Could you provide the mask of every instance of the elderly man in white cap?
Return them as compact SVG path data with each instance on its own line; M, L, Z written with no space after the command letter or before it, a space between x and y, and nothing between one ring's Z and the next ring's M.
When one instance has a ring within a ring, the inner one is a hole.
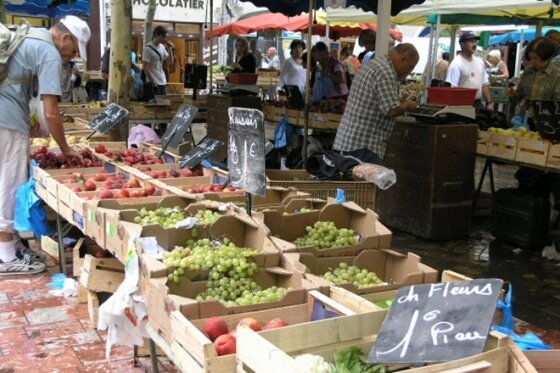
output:
M18 187L26 182L28 174L30 123L30 114L29 103L35 91L42 98L44 116L51 134L59 146L61 154L68 158L80 158L80 155L69 147L65 139L62 119L58 107L58 100L61 93L61 64L79 56L86 59L86 47L91 35L88 24L76 16L67 16L49 29L31 28L9 61L7 78L0 83L0 174L0 275L32 274L43 271L45 266L36 252L17 246L13 230L15 194Z

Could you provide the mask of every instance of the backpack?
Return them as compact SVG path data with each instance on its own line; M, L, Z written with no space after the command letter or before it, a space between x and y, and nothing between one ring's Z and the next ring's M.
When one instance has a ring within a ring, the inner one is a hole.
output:
M13 31L5 25L0 23L0 85L3 85L15 83L22 83L20 82L11 82L7 80L8 72L8 67L10 59L26 37L44 41L54 46L53 40L41 34L32 32L28 23L25 22L21 24Z
M29 25L24 23L18 26L14 33L5 25L0 23L0 82L4 81L8 75L8 64L10 59L27 35L29 30Z

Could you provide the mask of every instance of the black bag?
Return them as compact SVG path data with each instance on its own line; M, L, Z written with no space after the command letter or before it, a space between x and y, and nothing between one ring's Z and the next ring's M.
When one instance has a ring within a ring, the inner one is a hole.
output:
M321 180L330 180L351 179L352 168L361 162L354 157L342 155L331 151L325 151L323 152L317 152L310 155L306 164L306 168L309 173Z

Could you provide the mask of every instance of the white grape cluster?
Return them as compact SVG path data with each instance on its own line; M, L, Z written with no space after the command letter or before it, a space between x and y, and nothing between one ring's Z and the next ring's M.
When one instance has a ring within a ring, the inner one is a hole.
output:
M294 241L294 244L299 247L306 246L313 246L319 249L326 249L345 246L355 245L357 242L354 230L347 228L338 229L333 221L316 221L313 226L307 226L306 229L307 233L303 236L298 238Z
M350 283L359 289L372 287L382 285L383 283L374 272L370 272L365 269L361 269L356 266L349 266L346 262L342 262L333 270L326 272L322 277L328 281L332 282L337 285Z
M198 224L201 225L208 225L213 223L222 215L218 212L213 210L207 210L209 209L204 210L198 210L194 217L198 219Z
M253 250L238 247L226 237L222 242L214 242L207 239L201 239L197 241L190 240L187 247L178 247L170 252L164 253L163 258L164 264L173 271L168 275L168 280L178 283L185 270L200 271L209 270L207 285L207 289L196 297L197 301L210 300L217 300L229 307L237 305L246 305L276 301L282 298L289 289L274 286L263 290L252 277L258 270L257 264L252 260Z
M176 206L172 208L170 207L161 207L154 210L149 210L144 207L139 210L139 215L134 218L134 223L144 225L154 224L158 224L167 229L175 227L176 223L186 218L185 212L180 207Z

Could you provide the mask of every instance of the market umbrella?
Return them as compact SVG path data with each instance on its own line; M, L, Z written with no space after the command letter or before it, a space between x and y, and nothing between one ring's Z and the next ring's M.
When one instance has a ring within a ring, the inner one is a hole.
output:
M512 43L519 43L521 39L521 30L516 30L510 32L499 35L494 36L490 38L489 43L490 46L502 45ZM536 30L534 28L530 29L523 30L523 41L530 41L534 39L536 35ZM546 34L546 32L555 28L549 28L547 27L542 30L543 34Z
M301 15L294 17L288 17L280 13L267 13L251 17L245 18L241 20L216 27L206 33L207 38L225 35L245 35L256 31L265 30L289 30L285 28L285 24L292 24L296 26L302 25L306 26L308 21L308 15Z
M267 13L262 14L219 26L210 31L205 34L207 38L225 35L245 35L256 31L267 30L279 30L307 32L308 28L309 18L306 13L293 17L288 17L280 13ZM312 33L315 35L325 35L327 28L327 21L329 24L329 29L340 37L351 36L358 35L362 30L369 29L376 31L378 27L372 23L367 23L351 22L351 17L344 20L329 21L327 12L323 11L318 11L312 24ZM402 40L402 33L394 29L390 29L389 32L392 37L400 41Z

